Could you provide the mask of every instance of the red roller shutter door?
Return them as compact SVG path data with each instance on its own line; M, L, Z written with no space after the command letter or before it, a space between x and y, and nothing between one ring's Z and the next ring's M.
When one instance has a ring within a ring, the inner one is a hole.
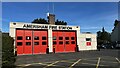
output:
M60 52L64 52L65 51L64 38L64 32L62 31L58 31L57 34L57 42L58 44L57 45L58 49L57 47L58 50L56 51Z
M72 32L65 32L65 41L66 45L65 43L66 50L64 51L69 52L75 52L76 44L76 34L73 30ZM68 38L68 39L67 40L67 38Z
M32 54L32 37L33 39L32 34L32 30L23 30L25 31L24 35L25 34L24 36L25 40L24 50L24 54Z
M16 42L17 54L23 54L24 52L23 53L24 49L23 51L24 45L24 30L16 30Z
M53 48L55 45L55 52L74 52L75 51L76 43L76 32L74 31L69 32L71 31L53 31L52 35L53 33Z
M33 49L34 47L33 51L34 49L34 54L42 53L46 53L46 50L48 46L48 36L46 35L48 35L47 31L35 30L33 32L33 38L34 36L33 41Z
M40 37L41 39L40 32L41 31L35 30L33 32L33 39L34 43L33 41L34 48L33 46L34 50L33 48L33 53L36 54L40 53L40 46L41 44Z
M52 32L53 38L53 48L55 48L55 52L59 52L58 49L58 42L57 37L58 35L56 31L54 31Z
M40 31L40 53L46 53L46 50L48 46L48 35L47 31Z

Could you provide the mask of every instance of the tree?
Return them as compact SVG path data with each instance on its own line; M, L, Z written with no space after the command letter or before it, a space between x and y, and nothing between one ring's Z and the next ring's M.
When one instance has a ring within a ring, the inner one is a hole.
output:
M114 22L114 28L112 29L112 33L113 32L115 28L120 21L116 20Z
M33 23L40 24L50 24L47 22L48 21L43 18L37 18L39 19L35 19L31 22ZM67 22L63 21L59 21L58 18L55 22L55 25L67 25Z
M115 28L119 22L118 20L115 20L114 25Z
M37 18L39 19L35 19L31 22L33 23L40 24L50 24L47 22L48 21L43 18Z
M55 23L55 25L67 25L67 22L61 21L60 21L57 19Z
M2 68L14 68L15 66L14 67L15 59L14 50L14 46L13 45L14 41L12 37L8 36L8 34L3 33L2 36Z
M110 35L110 33L106 31L105 30L103 26L102 31L103 32L99 31L97 33L97 42L99 45L111 42Z

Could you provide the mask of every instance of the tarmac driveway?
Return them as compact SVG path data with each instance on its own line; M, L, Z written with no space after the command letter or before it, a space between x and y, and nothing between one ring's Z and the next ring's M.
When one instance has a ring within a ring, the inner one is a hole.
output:
M67 68L65 67L70 68L120 68L120 58L119 58L120 56L117 54L120 52L119 50L111 49L103 49L99 51L83 51L77 52L67 53L63 53L47 54L31 55L27 55L17 56L17 59L15 65L16 63L17 68L22 68L20 67L25 68Z

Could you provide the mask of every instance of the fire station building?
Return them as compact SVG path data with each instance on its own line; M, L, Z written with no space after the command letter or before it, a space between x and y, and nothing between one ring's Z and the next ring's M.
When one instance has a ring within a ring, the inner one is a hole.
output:
M15 41L14 42L15 51L17 52L17 55L21 55L34 54L46 54L47 50L49 53L56 52L54 53L65 52L75 52L77 48L78 51L87 50L95 50L97 49L96 34L89 34L85 33L81 34L80 32L80 28L79 26L75 26L59 25L54 25L53 21L54 19L54 15L53 17L48 16L49 18L49 20L50 24L35 24L31 23L15 22L10 22L10 28L9 35L14 38Z

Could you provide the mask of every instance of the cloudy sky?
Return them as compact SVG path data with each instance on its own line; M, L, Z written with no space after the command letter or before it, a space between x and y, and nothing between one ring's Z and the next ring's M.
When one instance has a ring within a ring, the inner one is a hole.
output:
M69 25L76 26L80 26L81 28L81 32L90 32L95 33L100 30L101 30L102 27L106 27L104 28L109 32L111 32L113 28L114 20L117 19L118 19L118 3L116 2L53 2L55 3L49 2L3 2L2 5L2 31L5 32L9 32L9 23L12 22L25 22L29 23L34 19L39 18L43 18L48 19L46 18L46 14L47 12L54 13L56 15L56 19L63 20L69 23L67 24ZM53 3L54 5L54 12L53 9Z

